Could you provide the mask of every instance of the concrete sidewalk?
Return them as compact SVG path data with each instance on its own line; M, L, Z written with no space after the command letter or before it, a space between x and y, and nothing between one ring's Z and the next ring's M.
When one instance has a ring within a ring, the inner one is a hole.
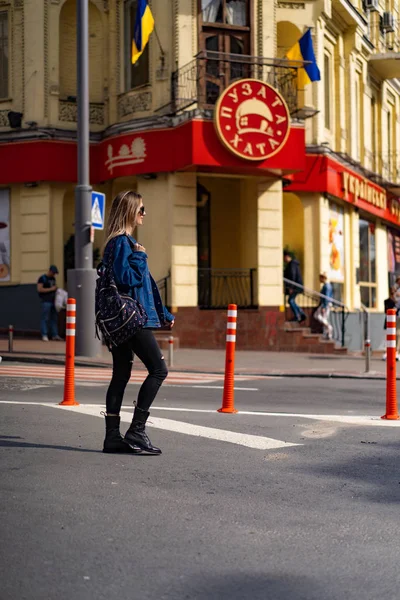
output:
M255 351L236 351L235 372L244 374L296 377L372 378L384 380L386 372L386 363L378 358L372 358L369 373L365 373L365 360L362 356L318 355L314 354ZM64 364L65 350L65 342L43 342L37 339L18 339L14 340L13 353L8 353L8 341L0 338L0 355L4 361L57 364ZM174 363L170 370L176 370L194 372L220 373L224 371L225 350L199 350L182 348L174 352ZM101 356L93 359L91 358L77 357L76 366L107 367L111 365L111 355L104 346ZM400 375L400 363L398 363L398 378Z

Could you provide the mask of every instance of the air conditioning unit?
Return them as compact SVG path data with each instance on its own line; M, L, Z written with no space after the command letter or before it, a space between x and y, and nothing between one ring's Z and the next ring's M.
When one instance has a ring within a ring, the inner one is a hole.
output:
M364 0L364 9L365 11L374 12L378 12L379 10L379 0Z
M389 12L384 12L382 17L381 20L381 30L386 33L394 32L395 30L395 22L393 13Z

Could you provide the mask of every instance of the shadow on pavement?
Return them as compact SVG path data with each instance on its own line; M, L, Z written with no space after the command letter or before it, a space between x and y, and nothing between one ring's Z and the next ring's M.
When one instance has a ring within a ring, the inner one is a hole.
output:
M368 440L369 435L364 433L364 440L360 442L360 447L366 452L361 456L354 456L348 460L331 464L321 463L312 467L313 475L335 478L340 481L343 491L355 498L377 502L395 503L400 502L400 470L398 465L400 450L400 443L384 443L377 440ZM301 469L310 473L310 466L305 466Z
M184 589L182 598L216 600L226 599L233 600L242 600L246 599L257 600L333 600L343 598L340 594L336 595L324 585L313 579L303 576L295 576L288 574L244 574L229 574L219 577L213 577L208 573L206 583L204 579L196 586ZM166 598L173 598L166 593Z
M18 441L12 441L9 439L14 437L12 436L4 436L0 435L0 447L17 448L27 448L48 449L70 451L89 453L102 453L102 450L95 450L77 447L42 444L33 443ZM22 439L17 437L13 439Z

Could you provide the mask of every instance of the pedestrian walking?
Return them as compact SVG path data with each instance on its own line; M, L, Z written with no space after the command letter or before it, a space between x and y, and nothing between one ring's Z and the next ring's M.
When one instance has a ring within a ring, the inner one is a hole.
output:
M306 322L307 317L303 310L298 306L295 300L297 295L303 290L303 281L299 262L293 257L289 251L284 251L284 261L286 265L284 272L284 277L287 281L285 284L285 292L288 297L289 304L293 313L293 319L290 320L301 323Z
M329 321L330 310L332 305L329 299L333 298L333 291L332 284L328 281L328 277L326 273L320 273L320 282L322 286L320 291L321 297L319 305L315 313L314 314L314 318L320 322L323 326L323 332L325 338L331 340L333 333L333 328Z
M400 355L400 343L399 320L399 315L400 311L397 300L398 298L398 288L399 287L395 286L391 288L390 287L389 296L384 302L384 310L385 314L384 327L384 332L387 328L387 311L390 309L396 309L396 360L399 361ZM385 351L382 360L387 360L386 343L386 334L385 337Z
M51 340L62 341L62 339L58 334L58 318L55 303L55 299L57 290L57 286L55 276L59 273L58 269L55 265L51 265L47 273L43 274L38 280L37 285L37 291L41 301L41 325L40 325L42 340L48 343L50 335Z
M145 248L132 237L135 229L142 225L146 214L141 195L131 191L125 191L117 195L113 201L107 225L103 265L111 260L114 279L119 292L137 300L147 313L147 323L130 338L112 349L113 365L112 377L106 396L106 435L103 448L103 452L116 452L161 454L161 450L152 444L145 430L150 408L160 387L168 374L166 363L152 331L165 326L172 330L174 323L174 316L163 306L158 288L148 269L148 258ZM131 425L123 438L120 432L120 411L126 386L130 378L135 354L142 361L149 373L139 390Z

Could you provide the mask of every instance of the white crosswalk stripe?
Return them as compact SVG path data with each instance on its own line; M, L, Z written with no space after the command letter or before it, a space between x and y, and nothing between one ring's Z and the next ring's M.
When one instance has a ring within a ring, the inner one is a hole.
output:
M150 428L158 429L170 432L235 444L258 450L269 450L304 445L272 438L222 429L169 419L156 417L152 415L147 424ZM60 404L32 402L4 401L0 401L0 404L5 404L49 407L71 412L103 418L101 412L103 407L99 405L87 404L82 404L78 406L60 406ZM121 422L130 423L132 419L132 412L121 411ZM219 415L217 420L221 421ZM216 410L212 412L216 415Z

